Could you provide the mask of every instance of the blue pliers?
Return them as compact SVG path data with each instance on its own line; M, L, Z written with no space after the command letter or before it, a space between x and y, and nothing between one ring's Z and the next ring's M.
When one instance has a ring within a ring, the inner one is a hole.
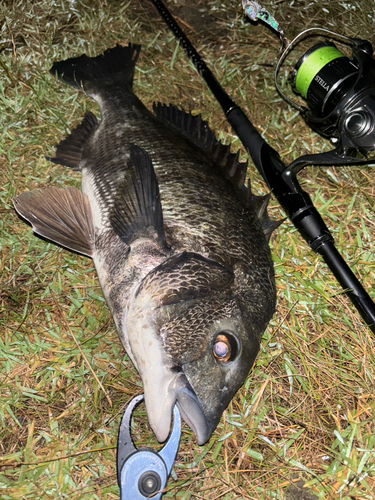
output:
M157 500L161 498L174 462L178 449L181 433L181 421L180 412L175 404L173 414L173 427L170 435L166 443L159 453L150 448L143 448L137 449L134 445L131 436L130 428L132 411L144 398L143 394L133 398L127 406L122 417L119 430L117 448L117 477L120 490L120 500L144 500L150 498Z

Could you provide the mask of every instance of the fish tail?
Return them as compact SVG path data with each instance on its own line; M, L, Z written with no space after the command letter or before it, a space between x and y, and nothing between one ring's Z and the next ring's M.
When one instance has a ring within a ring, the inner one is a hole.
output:
M75 58L71 58L60 62L54 63L50 71L53 76L79 90L83 90L88 95L93 97L100 92L100 90L114 83L118 83L127 85L132 88L135 66L140 50L140 45L130 44L126 46L117 45L113 48L107 50L97 57L89 57L85 55Z

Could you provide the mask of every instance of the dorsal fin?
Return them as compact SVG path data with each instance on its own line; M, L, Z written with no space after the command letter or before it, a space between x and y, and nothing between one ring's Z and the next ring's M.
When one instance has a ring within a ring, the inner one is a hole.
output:
M34 232L58 244L76 252L92 257L94 246L94 230L92 220L90 205L87 196L77 189L72 187L68 187L64 189L53 187L24 192L14 198L13 203L17 212L32 225Z
M72 168L76 170L80 170L80 163L85 143L92 132L98 125L98 121L94 114L90 112L86 112L82 121L69 135L56 146L56 152L55 157L45 157L51 162Z
M219 165L237 187L243 189L247 168L247 162L239 162L239 153L234 154L230 152L230 146L224 145L216 139L214 132L210 129L208 122L202 119L201 115L193 115L177 108L172 105L168 106L160 103L154 104L153 109L157 117L167 122L188 138L207 153L210 159Z
M151 227L155 229L159 243L162 247L166 247L166 241L164 232L163 217L161 202L157 178L150 158L147 152L141 148L135 145L130 145L130 159L127 166L127 171L125 180L121 185L116 195L110 217L111 224L114 230L125 243L129 244L132 238L137 234Z
M273 231L283 223L285 219L283 219L276 221L271 219L268 214L267 209L269 201L271 196L269 192L267 195L260 196L254 195L251 191L250 186L250 182L248 179L248 187L243 191L250 204L252 204L256 212L257 216L261 223L262 230L268 242Z
M167 105L160 103L153 103L153 110L156 116L161 119L166 121L200 147L205 150L211 151L217 144L223 145L216 140L215 135L208 125L207 121L202 120L201 115L193 115L172 105ZM230 150L229 146L224 146L225 150Z
M153 108L155 115L162 120L166 121L207 153L210 158L222 167L224 171L238 189L239 188L242 194L249 204L253 206L261 223L263 231L268 241L273 230L277 228L283 221L272 221L269 217L267 211L267 207L270 195L258 196L254 195L251 191L250 180L246 186L245 182L247 169L247 162L239 162L239 152L234 154L230 152L230 146L224 145L216 139L214 132L210 129L208 122L203 120L201 115L193 115L177 108L172 105L168 106L160 103L154 103Z

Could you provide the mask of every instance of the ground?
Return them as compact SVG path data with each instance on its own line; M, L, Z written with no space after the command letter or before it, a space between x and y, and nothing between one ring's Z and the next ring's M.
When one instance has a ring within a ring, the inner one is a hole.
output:
M91 262L34 236L31 229L15 215L11 200L19 192L43 186L80 186L79 174L48 162L44 157L53 154L54 146L80 121L85 109L99 113L92 100L56 81L47 73L53 62L84 53L94 56L117 43L142 43L142 50L135 77L135 91L149 108L154 100L179 105L207 118L218 137L237 149L241 147L214 99L148 0L64 0L60 2L9 0L0 4L0 328L0 497L6 499L118 499L115 463L117 429L124 407L131 397L142 392L141 382L119 342ZM184 425L179 453L164 497L168 499L255 499L373 499L375 487L374 381L375 377L374 338L321 259L310 250L288 220L271 239L278 294L278 309L264 336L260 355L246 382L231 403L209 443L199 448L190 430ZM280 46L277 36L262 24L245 21L239 0L168 0L168 6L222 84L287 164L304 153L327 151L333 146L310 130L298 114L282 100L274 89L273 74ZM375 265L373 249L375 240L373 167L310 167L298 176L335 236L336 246L374 299ZM282 25L289 40L306 27L324 27L351 37L362 37L375 44L375 10L373 1L305 1L275 1L265 4ZM143 406L135 417L133 432L137 445L158 446L148 426ZM301 52L296 52L281 70L280 83L291 98L287 75ZM255 193L265 193L266 187L250 161L248 171ZM286 216L273 199L270 212L275 219ZM305 40L304 51L316 41Z

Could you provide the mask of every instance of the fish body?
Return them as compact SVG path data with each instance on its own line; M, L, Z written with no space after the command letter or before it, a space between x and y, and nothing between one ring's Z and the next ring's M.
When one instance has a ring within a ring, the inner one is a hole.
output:
M257 355L262 334L275 309L275 289L273 267L267 239L272 227L266 213L267 198L256 198L244 184L246 165L215 139L205 121L170 106L156 105L153 114L141 103L132 90L133 74L140 46L116 47L95 58L84 56L54 64L51 72L61 80L83 91L99 103L101 122L88 112L82 123L57 147L54 162L79 170L82 175L82 190L50 188L23 193L14 199L15 209L33 225L34 231L72 250L88 255L93 259L105 297L110 308L121 340L142 379L149 422L159 441L164 441L169 435L173 405L177 402L184 419L194 432L199 444L203 444L211 435L228 403L244 381Z

